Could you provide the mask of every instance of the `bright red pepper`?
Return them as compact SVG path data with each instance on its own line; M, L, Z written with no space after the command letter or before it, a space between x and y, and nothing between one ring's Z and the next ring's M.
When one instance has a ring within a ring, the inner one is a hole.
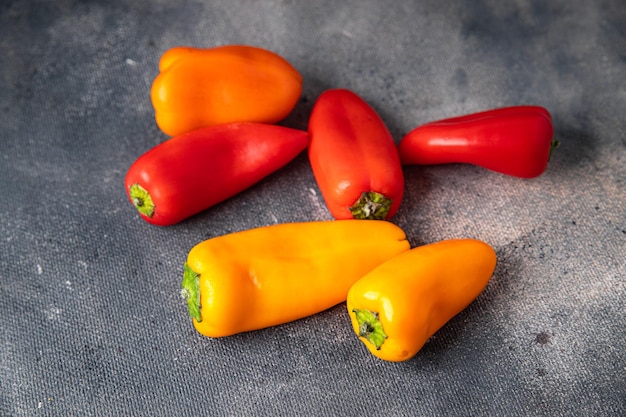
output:
M552 148L559 144L552 139L554 134L551 115L545 108L537 106L514 106L485 111L464 116L451 118L428 123L418 127L407 134L401 141L398 148L402 163L424 165L454 163L469 163L501 173L522 178L532 178L541 175L546 169Z
M174 224L229 198L249 187L288 163L307 147L309 137L307 132L276 125L253 123L231 123L202 128L170 139L156 146L138 158L129 169L125 179L126 191L131 202L147 222L162 226Z
M331 213L337 219L388 219L396 213L400 205L404 190L404 177L397 149L392 136L382 119L365 101L353 92L343 89L332 89L322 93L313 107L308 126L310 141L308 154L315 178Z

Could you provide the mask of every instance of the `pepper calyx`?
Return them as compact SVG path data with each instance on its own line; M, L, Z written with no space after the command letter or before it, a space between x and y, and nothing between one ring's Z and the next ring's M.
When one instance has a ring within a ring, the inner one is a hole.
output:
M199 282L200 274L191 269L186 262L184 265L184 272L181 287L181 296L186 300L189 313L189 316L199 322L203 321L200 311L200 293Z
M349 209L352 214L353 218L361 220L384 220L387 216L392 203L391 199L377 192L370 191L366 192L363 192L359 198Z
M137 183L134 183L129 188L129 193L131 201L135 208L142 214L146 216L151 218L154 214L155 209L155 205L150 194L147 190Z
M376 350L379 350L387 338L381 322L380 322L378 313L363 309L353 309L352 312L355 316L359 329L359 336L364 338L375 346Z
M558 140L559 139L553 138L551 142L548 160L549 162L551 158L554 150L560 146L560 141Z

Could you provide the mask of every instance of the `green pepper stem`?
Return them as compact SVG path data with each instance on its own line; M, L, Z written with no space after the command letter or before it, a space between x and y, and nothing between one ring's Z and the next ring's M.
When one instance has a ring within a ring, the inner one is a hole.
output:
M137 183L134 183L129 188L129 192L131 200L136 209L142 214L146 216L151 218L153 216L155 209L155 205L148 191Z
M352 312L354 314L359 326L359 337L363 337L375 346L377 350L379 350L387 338L381 322L380 322L378 313L362 309L353 309Z
M551 142L548 161L551 159L554 149L558 148L560 145L560 141L555 138L553 138Z
M202 317L200 311L200 296L199 281L200 275L189 267L186 262L184 265L184 272L181 287L182 287L181 296L186 300L190 317L194 319L198 322L202 322Z
M355 219L366 220L384 220L387 216L391 206L392 200L380 193L369 191L371 192L363 192L360 197L349 209Z

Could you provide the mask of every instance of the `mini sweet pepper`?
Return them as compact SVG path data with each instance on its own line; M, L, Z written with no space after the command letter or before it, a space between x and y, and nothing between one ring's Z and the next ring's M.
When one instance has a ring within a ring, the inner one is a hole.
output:
M302 76L288 61L276 53L262 48L245 45L228 45L210 48L175 47L162 54L159 65L160 73L154 80L151 90L151 97L157 124L164 133L174 136L202 127L218 124L234 122L248 122L275 123L286 117L296 105L302 90Z

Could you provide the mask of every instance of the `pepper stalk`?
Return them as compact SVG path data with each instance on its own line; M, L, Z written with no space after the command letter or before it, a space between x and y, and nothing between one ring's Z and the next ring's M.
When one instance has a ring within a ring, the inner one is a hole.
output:
M371 192L363 192L357 202L349 208L350 211L355 219L362 220L385 220L392 204L392 200L380 193L369 191Z
M363 309L353 309L352 311L355 315L359 328L359 337L363 337L375 346L377 351L379 350L387 338L381 322L380 322L378 313Z
M186 300L190 317L194 319L198 322L202 322L202 317L200 311L200 291L199 284L200 274L191 269L186 262L184 265L184 271L182 283L181 296Z

